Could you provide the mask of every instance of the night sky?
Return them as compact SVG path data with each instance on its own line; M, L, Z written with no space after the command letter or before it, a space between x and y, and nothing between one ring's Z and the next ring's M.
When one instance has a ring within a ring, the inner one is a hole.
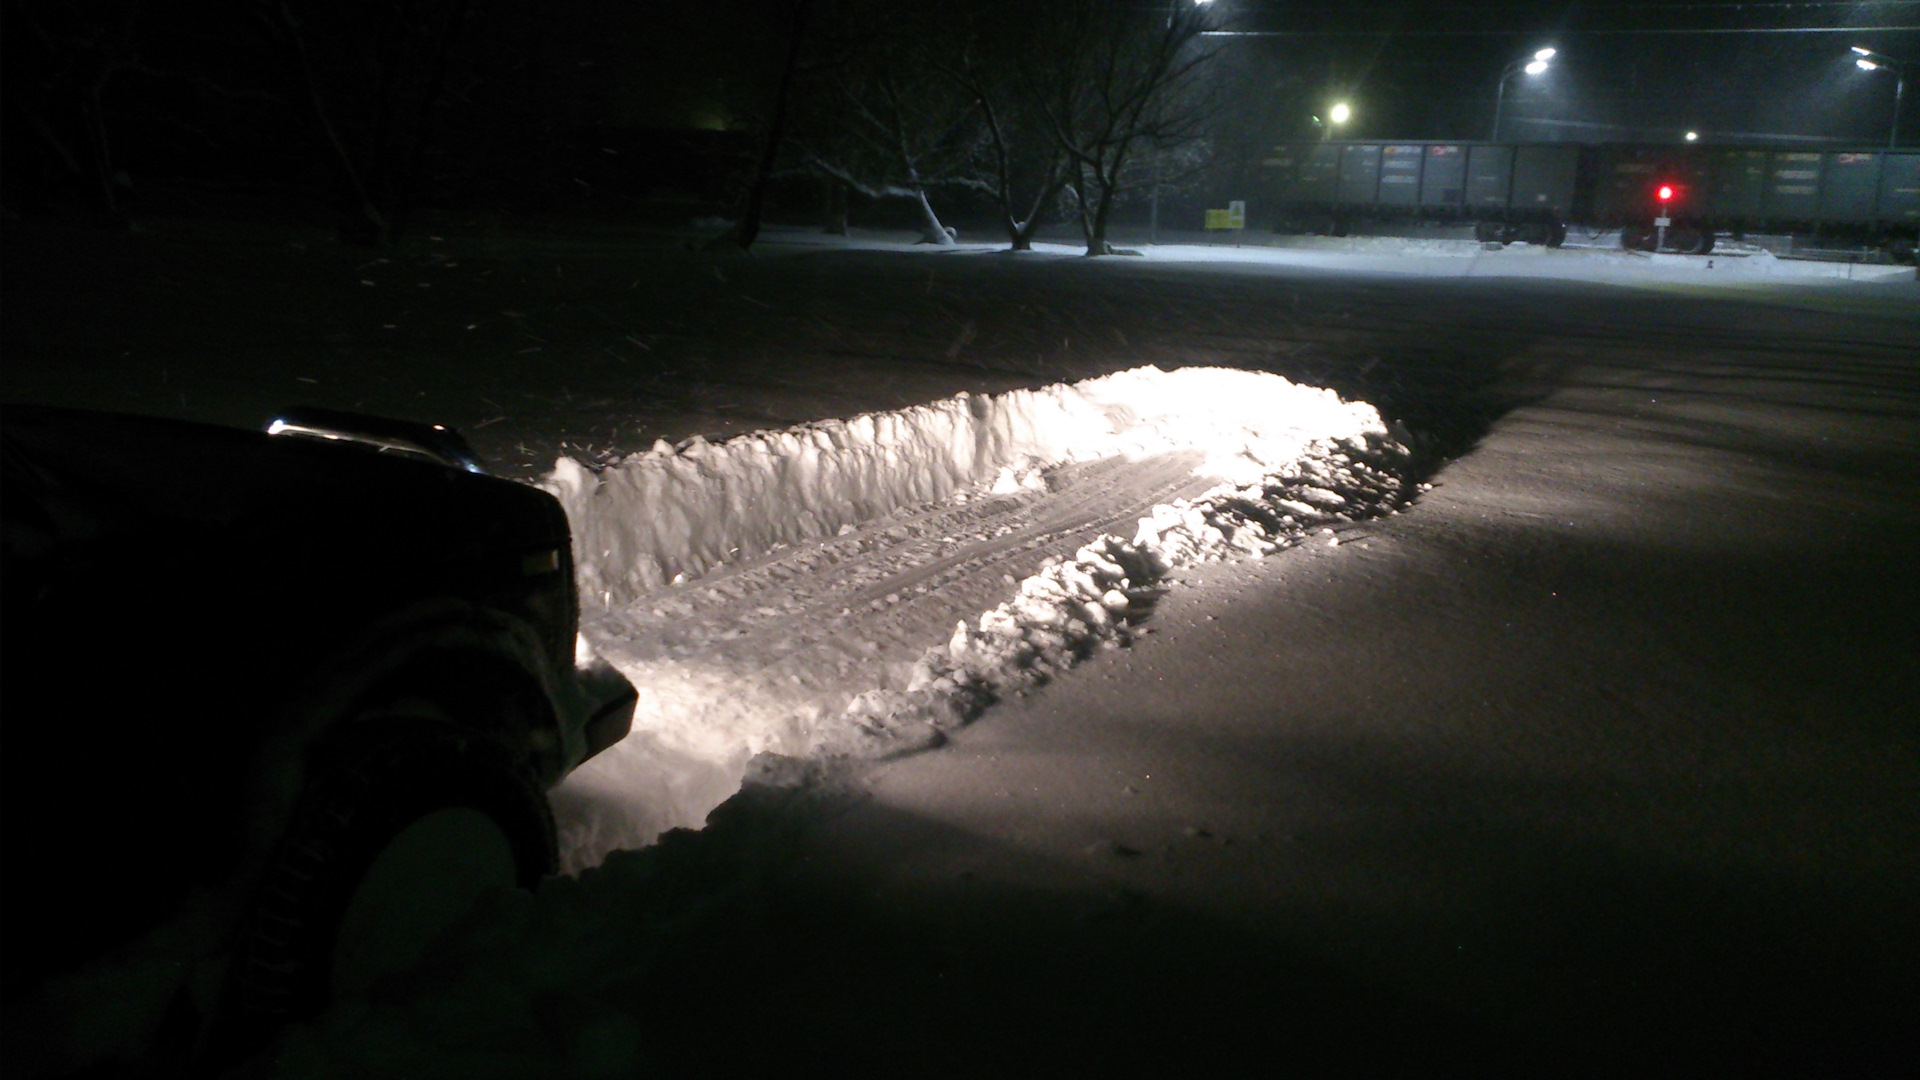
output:
M1273 36L1214 39L1233 49L1255 50L1274 71L1269 88L1312 105L1350 99L1356 115L1345 133L1355 137L1486 138L1501 68L1547 45L1559 50L1549 71L1538 77L1516 76L1508 88L1504 135L1513 139L1592 141L1664 141L1696 129L1704 139L1826 139L1884 145L1892 115L1895 81L1889 72L1861 72L1848 48L1855 44L1920 64L1920 2L1721 2L1533 3L1497 2L1344 4L1323 0L1219 0L1213 5L1224 28ZM1920 87L1909 85L1901 126L1904 144L1920 126ZM1296 120L1292 136L1312 137L1317 130Z
M902 76L938 101L928 53L967 43L1014 56L991 36L1033 34L1037 7L1022 0L958 0L944 7L889 7L877 0L706 0L698 4L612 0L422 0L398 7L378 0L248 0L245 20L192 0L15 0L0 7L5 153L0 155L0 201L17 214L75 206L110 221L236 200L331 207L371 237L419 206L487 207L521 214L584 203L624 212L671 193L699 213L731 213L770 125L798 4L813 23L798 54L807 63L779 167L796 173L797 147L846 113L833 87L833 24L874 37L909 32L933 46ZM1212 0L1208 14L1222 32L1204 39L1214 106L1202 131L1216 188L1249 191L1275 143L1322 137L1317 116L1344 100L1354 116L1332 134L1359 139L1488 139L1501 70L1549 45L1558 51L1548 72L1509 80L1501 138L1514 141L1679 142L1690 129L1704 142L1882 148L1893 124L1896 70L1860 71L1848 47L1859 44L1909 66L1900 145L1920 147L1920 0L1760 0L1637 0L1614 4L1462 0L1458 3ZM1109 19L1150 25L1189 0L1101 0ZM787 201L810 213L812 188Z
M1242 36L1213 37L1223 67L1244 81L1245 117L1280 138L1318 137L1311 117L1335 99L1351 101L1356 115L1343 134L1365 138L1486 138L1502 67L1550 44L1559 51L1548 74L1517 77L1508 86L1505 136L1516 139L1578 141L1666 141L1694 129L1708 140L1826 140L1883 144L1891 121L1895 82L1890 72L1859 71L1848 46L1859 45L1916 63L1909 81L1920 82L1920 0L1721 2L1713 0L1635 0L1625 3L1556 3L1462 0L1458 3L1342 3L1335 0L1213 0L1210 8L1222 29ZM582 49L607 70L613 120L696 127L731 122L742 110L725 102L760 81L740 61L765 55L769 2L736 0L666 15L613 5L583 19ZM1902 123L1903 141L1920 141L1920 85L1909 87ZM1115 8L1139 11L1135 0Z

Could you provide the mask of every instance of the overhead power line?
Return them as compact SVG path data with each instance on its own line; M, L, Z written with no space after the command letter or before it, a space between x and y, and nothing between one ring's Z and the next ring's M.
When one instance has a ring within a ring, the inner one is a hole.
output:
M1518 30L1345 30L1281 31L1202 31L1200 36L1213 37L1311 38L1316 37L1552 37L1564 39L1591 36L1686 35L1824 34L1844 34L1855 35L1920 31L1920 25L1897 26L1770 28L1669 28Z
M1814 8L1911 7L1920 6L1920 0L1762 0L1756 3L1749 0L1714 0L1714 2L1650 3L1619 3L1605 5L1604 10L1610 13L1629 12L1645 14L1686 10L1733 10ZM1448 6L1449 14L1471 12L1508 12L1518 5L1512 2L1496 3L1455 3ZM1328 4L1300 5L1291 3L1286 9L1289 14L1327 13L1331 12L1352 13L1352 5ZM1160 8L1141 10L1164 10L1163 4Z

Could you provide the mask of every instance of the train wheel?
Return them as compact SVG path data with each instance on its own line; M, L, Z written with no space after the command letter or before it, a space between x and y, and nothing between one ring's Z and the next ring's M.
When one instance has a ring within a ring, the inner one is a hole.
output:
M1667 239L1669 248L1678 253L1686 255L1702 255L1709 245L1702 230L1688 226L1682 226L1668 230Z
M1502 239L1501 234L1501 226L1494 222L1481 221L1474 224L1474 236L1477 241L1483 243L1496 242Z
M1557 221L1550 223L1547 238L1545 242L1546 246L1556 248L1563 246L1568 234L1565 224Z

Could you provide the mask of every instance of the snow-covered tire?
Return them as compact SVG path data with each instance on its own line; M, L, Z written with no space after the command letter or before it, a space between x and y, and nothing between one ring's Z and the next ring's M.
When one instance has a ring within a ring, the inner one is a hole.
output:
M550 804L528 770L495 738L441 719L381 716L346 725L315 748L306 785L237 940L222 1004L211 1031L206 1064L221 1067L258 1049L285 1023L321 1012L335 993L344 932L350 929L377 966L400 971L443 931L470 911L482 894L501 886L532 887L556 868L557 848ZM349 958L365 983L366 963Z

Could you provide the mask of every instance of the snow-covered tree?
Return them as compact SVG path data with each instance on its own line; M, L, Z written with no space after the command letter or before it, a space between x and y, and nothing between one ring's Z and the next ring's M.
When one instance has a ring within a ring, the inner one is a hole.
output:
M1036 230L1070 179L1070 157L1054 134L1044 111L1037 107L1032 69L1051 62L1028 33L1006 33L1009 27L1022 27L1032 18L1025 3L978 4L952 20L952 46L936 59L937 68L975 103L983 140L976 186L991 197L1013 250L1029 250Z
M984 146L977 100L939 70L946 40L930 11L905 11L861 0L824 3L807 70L805 116L795 127L792 151L801 168L874 199L905 199L917 210L924 242L950 245L954 239L933 208L929 193L941 187L985 187L978 167Z
M932 201L941 190L968 189L992 200L1014 249L1030 248L1035 229L1064 192L1071 192L1090 254L1107 254L1106 222L1124 189L1178 180L1178 169L1192 170L1192 146L1202 133L1205 94L1196 74L1210 57L1196 39L1207 24L1204 8L1187 3L1149 9L1120 0L983 0L964 9L902 8L869 0L817 0L787 156L796 168L873 199L901 198L915 207L926 242L952 243Z
M1121 192L1142 179L1134 167L1143 154L1165 154L1199 139L1207 111L1205 88L1197 77L1212 56L1197 40L1210 23L1203 6L1177 4L1155 11L1107 0L1056 0L1048 6L1041 33L1054 63L1027 72L1028 89L1068 160L1080 221L1089 256L1111 253L1106 234L1111 212Z

